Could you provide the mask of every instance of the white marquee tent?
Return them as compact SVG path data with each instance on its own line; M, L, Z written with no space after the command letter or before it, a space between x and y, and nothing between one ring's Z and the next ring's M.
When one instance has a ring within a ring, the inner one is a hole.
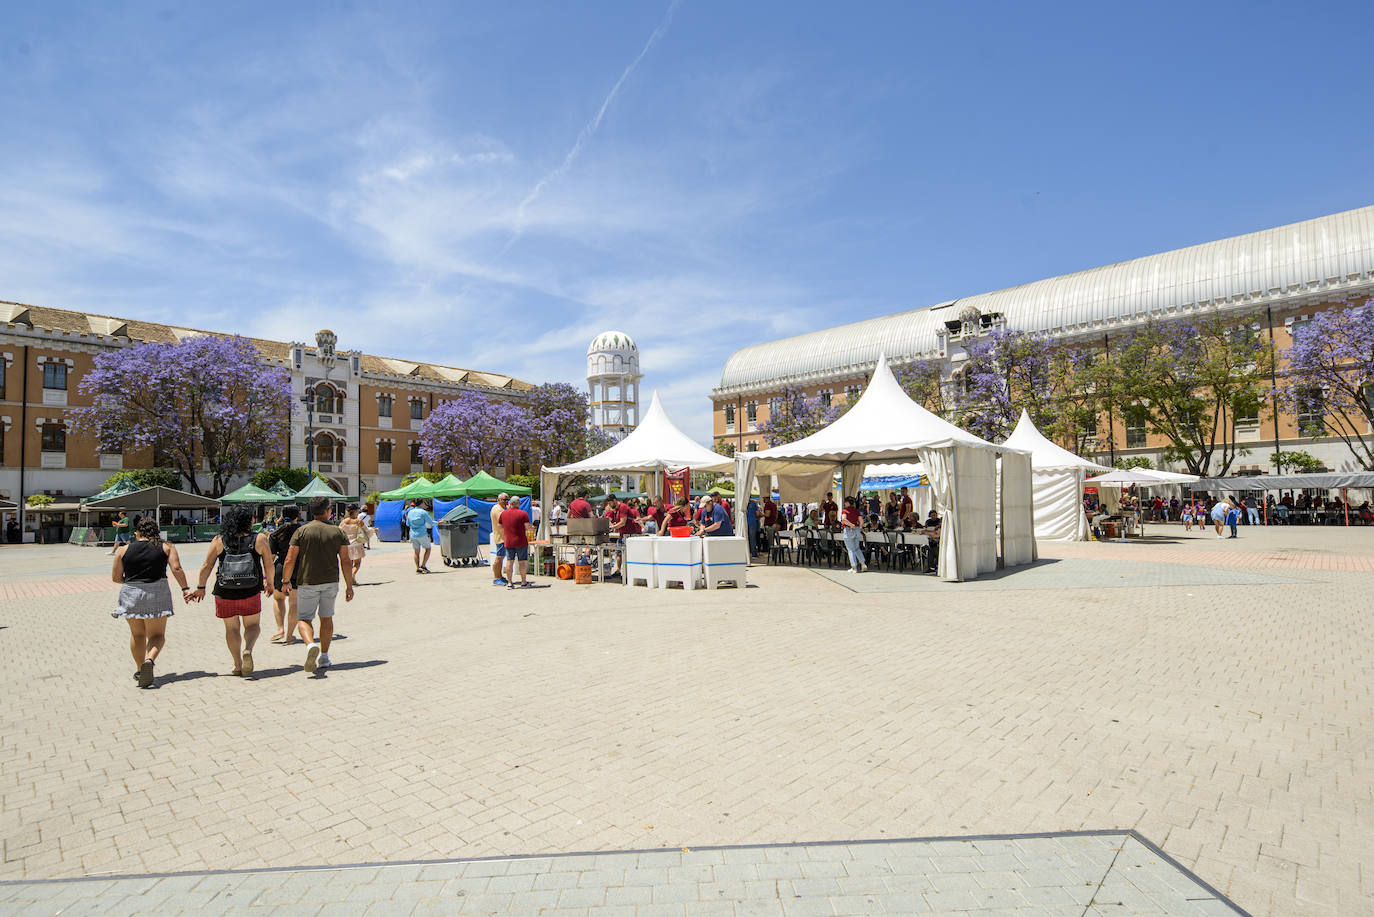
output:
M865 467L874 462L923 462L942 518L938 574L944 580L964 581L998 568L998 454L1002 455L1001 555L1005 567L1029 563L1036 558L1033 530L1030 453L987 442L945 421L914 402L902 389L882 356L859 402L828 427L796 442L735 457L736 493L748 493L758 473L788 475L825 474L827 481L837 467L841 470L843 495L857 495ZM737 524L743 523L743 507L736 506Z
M650 404L641 421L624 439L599 454L572 464L541 469L541 505L548 506L555 496L560 477L567 475L600 474L653 474L656 492L661 491L661 473L688 467L695 470L722 472L734 467L730 459L715 453L694 441L676 427L668 417L655 390ZM540 538L547 538L549 513L541 511Z
M1031 455L1035 537L1039 539L1065 541L1086 541L1089 537L1089 527L1082 503L1084 479L1089 472L1107 472L1109 468L1082 458L1048 440L1035 426L1025 410L1011 435L1005 440L1004 445L1028 451Z

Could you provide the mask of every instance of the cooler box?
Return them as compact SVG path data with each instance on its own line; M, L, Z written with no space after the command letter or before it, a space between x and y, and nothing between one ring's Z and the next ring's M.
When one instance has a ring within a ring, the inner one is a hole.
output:
M674 583L679 584L685 589L694 589L701 585L703 548L701 538L668 538L656 538L654 545L655 565L659 588L667 588Z
M649 588L658 587L657 543L662 540L659 536L637 535L624 538L624 548L623 581L625 585L639 585L641 581Z
M744 588L746 584L746 574L749 558L746 538L741 536L723 537L708 537L697 539L703 544L703 574L707 588L714 589L722 582L730 582L738 588Z

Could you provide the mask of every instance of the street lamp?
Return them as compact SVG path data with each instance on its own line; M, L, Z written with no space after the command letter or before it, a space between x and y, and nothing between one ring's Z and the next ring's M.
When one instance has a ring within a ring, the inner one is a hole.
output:
M301 401L306 405L307 417L307 435L305 445L308 473L308 477L313 480L314 475L313 470L314 453L313 430L313 418L315 399L315 388L312 384L305 387Z

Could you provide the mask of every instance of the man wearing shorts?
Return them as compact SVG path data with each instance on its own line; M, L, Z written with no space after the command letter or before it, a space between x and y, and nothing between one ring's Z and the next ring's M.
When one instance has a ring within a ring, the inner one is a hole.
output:
M309 509L313 521L302 526L292 535L282 575L283 591L297 593L298 631L308 647L304 670L309 673L331 665L328 653L333 634L333 619L341 572L346 585L345 601L350 603L354 595L351 558L348 553L348 539L338 527L329 523L330 500L324 496L310 499ZM320 621L320 641L316 642L313 623L318 614Z
M410 541L413 551L417 575L431 573L426 566L432 548L431 533L435 521L423 501L417 501L405 516L410 535Z
M491 533L493 552L493 560L492 564L495 575L493 581L493 585L501 586L508 585L509 581L502 576L502 569L506 553L503 528L500 520L509 503L509 496L503 493L498 496L497 501L490 511Z
M521 587L527 587L531 585L527 578L528 560L529 553L527 527L530 521L529 516L516 504L508 507L500 515L499 520L503 535L503 544L506 560L506 573L505 578L508 588L515 588L514 573L518 561Z

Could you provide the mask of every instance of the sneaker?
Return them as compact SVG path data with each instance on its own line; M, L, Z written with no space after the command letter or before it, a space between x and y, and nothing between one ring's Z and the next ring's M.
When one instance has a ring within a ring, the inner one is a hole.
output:
M505 581L505 587L509 589L515 588L516 584L511 581Z
M867 564L865 563L860 565L860 572L868 572L869 568Z
M154 678L154 662L151 660L145 660L140 667L138 674L138 684L140 688L148 688L152 686Z
M328 667L331 665L331 661L327 653L321 653L318 658L317 663L317 669L323 669Z
M499 577L493 580L493 585L498 586L503 586L508 585L507 580L501 577Z
M318 643L312 643L307 652L304 668L307 673L312 673L316 670L320 651L320 647Z
M244 650L241 655L241 672L244 677L248 676L252 674L254 670L254 664L251 651Z
M850 567L846 572L850 574L857 574L859 571L857 567Z

